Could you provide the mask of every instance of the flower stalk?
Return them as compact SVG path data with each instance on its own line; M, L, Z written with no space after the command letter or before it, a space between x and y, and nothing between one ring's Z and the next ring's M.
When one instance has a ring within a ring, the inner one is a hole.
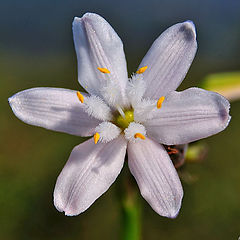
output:
M141 240L141 225L142 207L137 188L132 177L128 171L126 171L126 173L121 179L119 190L120 199L121 221L121 239L126 240Z

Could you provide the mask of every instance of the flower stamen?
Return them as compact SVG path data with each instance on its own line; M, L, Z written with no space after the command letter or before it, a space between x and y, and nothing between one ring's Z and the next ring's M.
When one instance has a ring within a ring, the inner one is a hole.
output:
M138 74L141 74L145 72L148 67L149 66L143 66L145 67L140 67L142 68L138 69L139 70L135 72Z
M165 99L165 97L163 96L159 98L157 102L157 107L159 110L162 106L162 104Z
M106 68L102 68L98 67L98 70L103 73L110 73L110 71Z
M84 103L84 98L82 94L78 91L77 92L77 96L80 102L83 103Z
M143 140L145 139L145 136L144 135L140 133L136 133L134 136L134 138L139 138Z
M100 135L97 131L94 135L94 143L97 144L99 140L100 136Z

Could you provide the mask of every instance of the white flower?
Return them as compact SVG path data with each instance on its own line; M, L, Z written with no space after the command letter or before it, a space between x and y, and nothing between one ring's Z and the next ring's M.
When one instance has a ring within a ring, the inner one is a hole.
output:
M192 22L188 21L174 25L165 31L154 43L142 61L137 71L129 81L128 77L126 63L122 42L110 25L98 14L88 13L81 18L75 18L73 22L73 33L78 62L78 81L86 90L88 94L70 90L54 88L34 88L20 92L11 97L9 101L13 111L18 118L27 123L53 130L81 136L95 136L75 147L72 152L69 159L58 178L54 192L54 203L57 209L70 216L79 214L84 211L111 186L122 169L127 148L129 167L138 184L142 195L159 215L173 218L178 214L183 196L183 190L177 173L167 153L161 144L171 145L188 143L217 133L225 129L229 122L229 102L219 94L196 88L191 88L181 92L175 91L184 78L191 64L197 48L195 27Z

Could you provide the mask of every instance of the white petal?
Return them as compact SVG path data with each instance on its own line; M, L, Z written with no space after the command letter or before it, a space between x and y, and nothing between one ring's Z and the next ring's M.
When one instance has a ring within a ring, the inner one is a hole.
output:
M230 120L229 111L230 106L228 101L222 96L216 93L197 88L190 88L181 92L173 92L167 96L158 112L151 120L147 120L145 124L148 136L155 138L158 142L169 145L182 144L187 143L201 139L217 133L225 129Z
M101 89L103 86L108 85L109 81L112 81L115 85L119 87L120 92L124 95L124 90L128 79L125 56L123 49L123 45L121 40L117 34L105 19L96 14L91 13L87 13L81 18L75 17L73 23L73 33L75 46L78 62L78 79L81 85L90 93L98 96L102 96ZM111 72L106 74L101 72L97 69L98 67L102 68L106 68Z
M181 206L182 196L183 198L183 192L180 180L176 171L169 156L164 148L159 144L150 139L146 138L144 141L140 141L135 143L128 143L128 162L130 170L137 182L140 189L142 195L145 199L157 213L163 216L172 218L176 217L178 213Z
M180 84L184 78L191 64L196 52L197 47L196 36L195 28L193 22L187 21L172 26L162 33L155 41L146 55L143 59L139 67L148 66L147 70L143 74L144 78L147 83L147 89L144 96L152 98L158 98L162 96L166 96L169 92L175 90Z
M56 88L32 88L18 93L9 98L9 103L15 115L21 120L29 124L38 126L57 131L64 132L75 135L86 136L91 136L94 132L95 127L101 122L96 119L89 116L84 110L84 106L79 100L77 96L76 91L66 89Z
M58 178L56 184L54 192L54 204L59 211L64 211L66 215L70 216L77 215L84 211L111 186L120 172L123 166L126 149L126 142L122 136L121 136L116 139L108 143L100 143L94 144L94 140L91 139L75 147L72 152L69 159Z

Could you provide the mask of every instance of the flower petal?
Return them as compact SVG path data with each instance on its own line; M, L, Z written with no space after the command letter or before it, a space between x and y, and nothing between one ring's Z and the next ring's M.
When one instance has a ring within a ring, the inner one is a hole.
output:
M121 40L117 34L105 19L98 15L93 13L87 13L81 18L75 17L73 23L73 33L75 46L78 62L78 79L81 85L90 93L96 95L101 96L101 88L111 80L118 87L124 96L124 90L128 79L125 56L123 49L123 45ZM108 69L111 73L104 73L98 70L98 68L103 68Z
M66 215L70 216L77 215L84 211L111 186L120 172L123 166L127 143L122 136L121 136L108 143L100 143L94 144L94 140L91 139L75 147L72 152L69 159L58 178L56 184L54 192L54 204L59 211L64 211Z
M187 21L172 26L162 33L155 41L146 55L143 59L139 67L148 66L147 70L143 73L144 78L147 83L147 88L144 97L157 98L162 96L166 96L169 92L175 90L180 84L184 78L190 66L195 55L197 49L196 34L194 25L191 21Z
M85 136L89 136L93 135L95 127L101 122L96 119L89 116L84 110L83 104L79 100L77 96L76 91L66 89L56 88L43 88L34 88L22 91L14 95L9 99L9 103L15 115L21 120L29 124L38 126L57 131L64 132L75 135Z
M145 140L134 143L128 143L128 162L130 170L137 182L140 189L142 195L145 199L158 214L163 216L172 218L176 217L178 213L181 206L182 196L183 198L183 192L180 180L176 171L169 156L163 146L159 144L148 138L145 139Z
M224 97L216 93L197 88L190 88L181 92L173 92L167 96L158 112L151 120L147 120L145 124L148 136L154 137L159 142L168 145L182 144L187 143L201 139L217 133L225 129L230 120L229 112L230 104Z

